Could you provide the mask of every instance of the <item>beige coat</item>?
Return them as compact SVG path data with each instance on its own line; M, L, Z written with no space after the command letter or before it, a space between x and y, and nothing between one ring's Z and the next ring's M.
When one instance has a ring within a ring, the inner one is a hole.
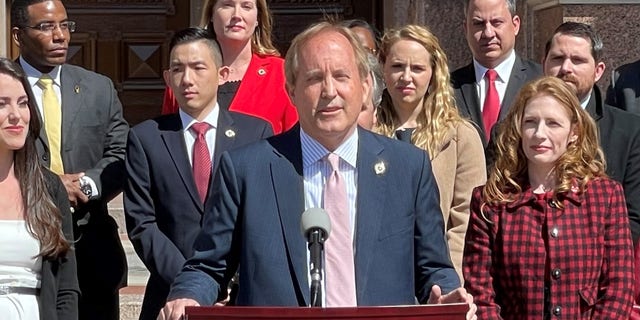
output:
M470 202L473 188L485 184L486 180L486 164L483 146L477 130L470 124L466 122L451 130L439 153L432 160L432 168L440 193L440 204L444 219L446 234L452 261L462 281L462 257L466 232L470 213Z

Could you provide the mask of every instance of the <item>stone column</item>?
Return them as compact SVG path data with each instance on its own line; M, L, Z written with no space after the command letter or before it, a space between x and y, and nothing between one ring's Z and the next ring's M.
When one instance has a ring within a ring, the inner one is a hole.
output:
M4 5L0 7L0 27L0 39L5 39L2 41L0 41L0 56L5 57L9 56L9 48L11 41L9 36L10 32L9 33L10 27L9 20L7 16L8 14L8 9L10 5L10 0L6 0Z
M200 24L200 20L202 11L204 4L205 0L190 0L190 26L197 26Z

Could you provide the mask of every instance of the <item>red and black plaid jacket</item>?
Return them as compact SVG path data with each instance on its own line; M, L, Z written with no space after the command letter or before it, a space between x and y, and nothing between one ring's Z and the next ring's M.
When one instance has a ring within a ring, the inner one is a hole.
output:
M633 252L627 212L622 187L613 180L603 178L591 181L583 194L571 193L560 197L563 209L549 200L533 194L531 188L527 188L514 202L498 206L484 206L484 216L492 222L487 222L480 211L482 187L475 188L471 202L471 212L464 253L463 269L466 289L473 295L478 308L478 319L542 319L545 312L553 319L628 319L633 301ZM548 290L548 304L545 311L545 290Z

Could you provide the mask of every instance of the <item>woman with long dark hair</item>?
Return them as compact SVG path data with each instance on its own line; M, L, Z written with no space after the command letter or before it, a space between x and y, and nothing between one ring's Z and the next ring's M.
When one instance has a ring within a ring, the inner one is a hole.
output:
M0 58L0 282L0 311L3 319L78 319L77 309L79 290L77 281L75 256L69 241L73 239L70 206L66 191L58 177L40 165L35 143L40 131L39 117L27 78L19 65L7 58Z

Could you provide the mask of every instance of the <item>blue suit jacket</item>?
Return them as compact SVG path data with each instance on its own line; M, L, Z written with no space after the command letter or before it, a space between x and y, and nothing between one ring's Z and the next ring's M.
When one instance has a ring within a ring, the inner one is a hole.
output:
M162 306L165 304L170 285L181 269L186 259L193 254L193 244L200 229L204 207L197 190L186 148L180 115L176 113L143 122L131 129L128 139L126 165L128 179L124 189L124 204L127 230L135 250L150 272L140 318L145 319L155 319ZM265 121L249 116L220 109L218 121L213 161L214 168L219 163L221 152L271 136L271 126ZM233 131L233 135L227 133Z
M306 241L300 230L300 218L304 208L302 161L299 125L278 136L223 154L215 184L206 209L202 232L196 241L194 256L188 260L172 287L169 300L182 297L196 299L202 306L215 302L219 288L224 288L235 270L239 268L239 290L236 304L241 305L272 306L305 306L309 304L309 294ZM381 305L414 304L416 297L422 302L426 301L433 283L442 286L444 293L461 286L452 265L447 250L437 188L426 153L410 145L359 129L357 168L358 191L355 239L355 268L358 305ZM384 162L385 172L374 171L374 165Z

